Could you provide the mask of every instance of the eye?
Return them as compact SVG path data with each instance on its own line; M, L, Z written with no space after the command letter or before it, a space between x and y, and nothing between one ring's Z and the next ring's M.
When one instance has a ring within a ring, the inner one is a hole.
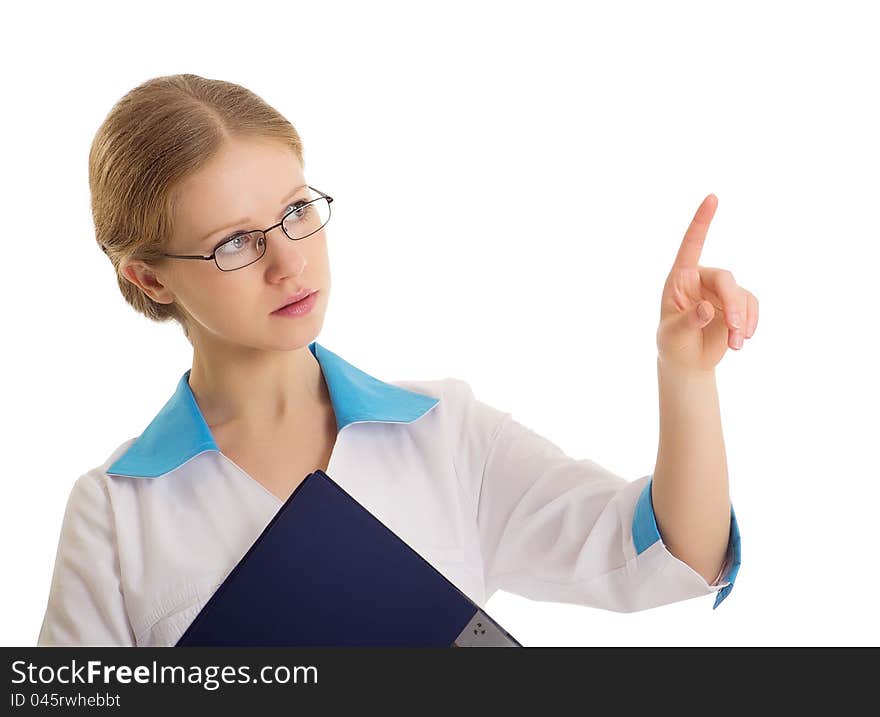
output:
M298 200L287 205L284 212L285 215L292 212L296 212L297 209L300 208L308 203L306 200ZM301 216L301 214L297 212L294 216Z
M301 199L293 201L286 206L282 212L282 217L288 220L298 220L303 218L307 213L303 211L295 211L304 207L308 210L312 208L308 206L310 201ZM234 244L234 241L243 237L250 238L249 232L240 232L231 235L225 238L215 247L214 252L223 249L231 249L236 250L240 248Z
M240 250L251 240L251 236L247 233L233 235L224 242L215 250L224 253L235 252Z

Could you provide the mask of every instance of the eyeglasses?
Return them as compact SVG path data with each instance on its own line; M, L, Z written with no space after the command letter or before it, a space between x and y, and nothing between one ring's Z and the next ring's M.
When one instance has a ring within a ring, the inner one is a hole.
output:
M259 260L266 252L266 234L273 229L280 226L289 239L297 241L316 233L326 225L331 216L330 205L333 201L332 197L313 187L307 185L308 189L321 196L307 200L296 200L280 222L264 230L254 230L236 233L217 246L209 256L162 254L167 257L189 259L214 260L220 271L233 271L249 265Z

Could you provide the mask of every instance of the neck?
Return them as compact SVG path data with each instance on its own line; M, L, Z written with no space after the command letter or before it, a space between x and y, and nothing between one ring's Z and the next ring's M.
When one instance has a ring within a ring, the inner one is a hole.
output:
M288 351L258 351L231 357L216 353L208 354L195 350L189 381L190 387L209 428L237 425L248 432L257 432L264 427L274 427L311 414L316 407L324 407L330 404L329 395L319 363L306 345L299 349Z

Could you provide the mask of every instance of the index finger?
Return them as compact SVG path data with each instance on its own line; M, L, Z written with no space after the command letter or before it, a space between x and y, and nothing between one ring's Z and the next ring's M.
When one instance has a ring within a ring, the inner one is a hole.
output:
M673 266L675 268L696 268L697 266L710 223L714 215L717 204L717 196L709 193L698 208L686 232Z

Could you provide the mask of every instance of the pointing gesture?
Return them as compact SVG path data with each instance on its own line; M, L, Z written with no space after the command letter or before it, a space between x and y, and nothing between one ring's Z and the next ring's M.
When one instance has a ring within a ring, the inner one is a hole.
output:
M660 322L657 334L657 345L661 362L690 370L711 371L729 348L741 349L744 339L752 338L758 319L758 300L752 293L737 285L730 271L698 265L703 246L717 205L717 197L711 193L703 200L687 230L663 289Z

